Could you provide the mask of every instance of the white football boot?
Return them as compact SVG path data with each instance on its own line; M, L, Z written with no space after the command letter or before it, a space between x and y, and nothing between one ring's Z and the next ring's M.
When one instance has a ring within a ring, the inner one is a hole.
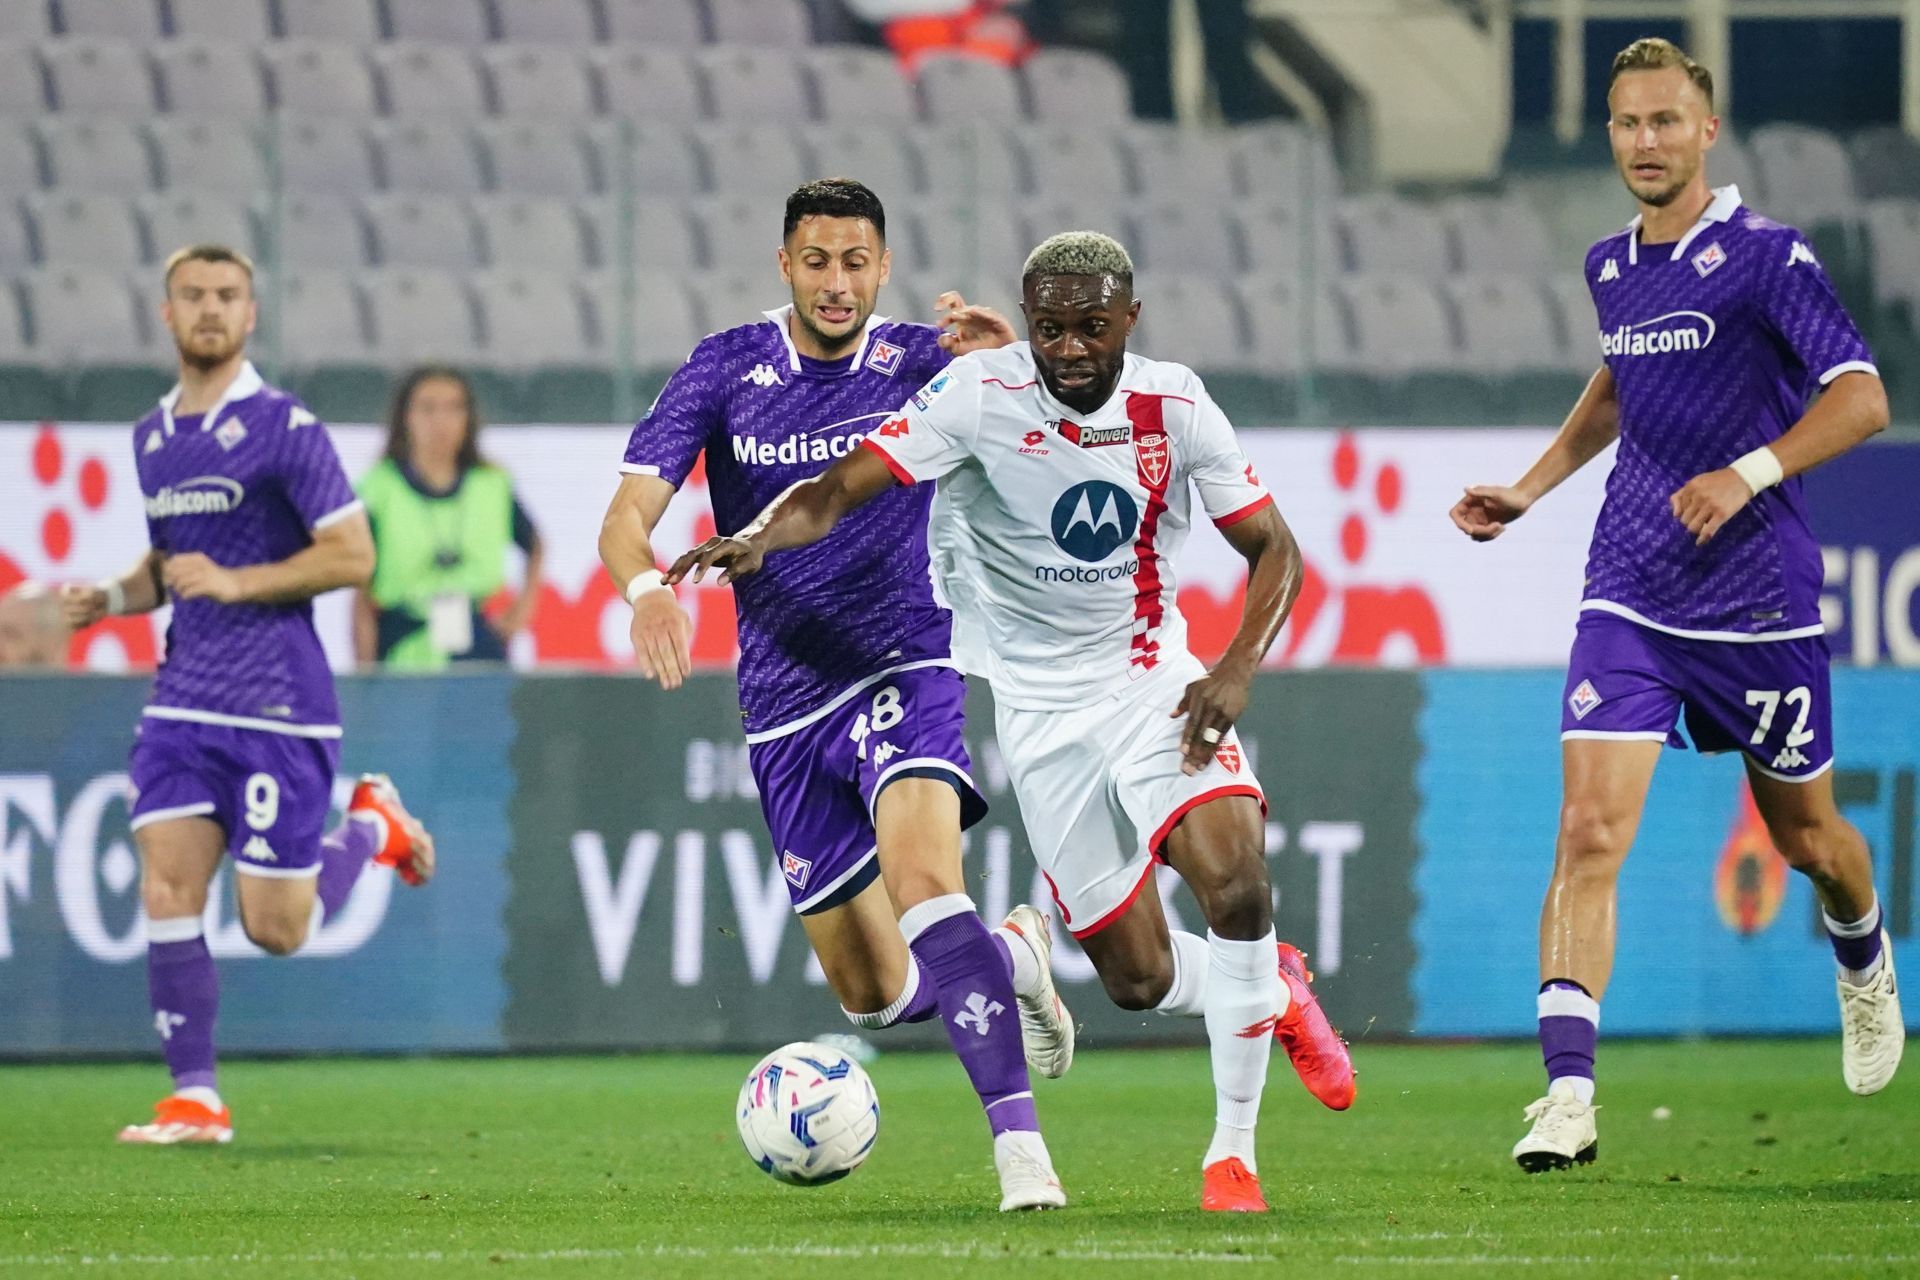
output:
M1848 1088L1857 1095L1870 1095L1882 1089L1893 1077L1903 1055L1904 1028L1889 937L1882 930L1882 966L1869 982L1859 986L1842 977L1837 978L1843 1037L1843 1077Z
M1034 906L1023 904L1010 911L1002 925L1023 940L1034 954L1039 972L1039 985L1032 994L1018 994L1023 1046L1028 1067L1037 1076L1052 1079L1064 1076L1072 1063L1076 1031L1073 1019L1058 994L1051 970L1050 957L1053 942L1049 919Z
M1050 1155L1040 1134L1032 1131L1007 1131L995 1138L995 1162L1002 1189L1001 1211L1038 1210L1065 1207L1066 1196L1051 1163Z
M1513 1147L1513 1158L1528 1174L1567 1169L1575 1163L1591 1163L1597 1156L1596 1104L1581 1102L1570 1082L1563 1080L1551 1084L1548 1094L1528 1106L1524 1116L1532 1122L1532 1129Z

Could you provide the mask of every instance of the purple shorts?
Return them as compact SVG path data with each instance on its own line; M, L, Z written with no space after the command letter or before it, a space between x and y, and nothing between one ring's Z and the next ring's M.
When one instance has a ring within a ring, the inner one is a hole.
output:
M949 781L960 795L963 829L983 818L988 807L970 777L970 760L963 737L965 679L952 668L932 667L893 673L861 685L796 724L749 737L749 758L764 812L795 910L802 915L824 911L848 902L880 876L872 808L881 790L903 777L932 777Z
M1833 760L1828 646L1823 636L1746 643L1677 637L1602 611L1582 612L1571 653L1562 707L1562 739L1646 739L1687 747L1678 729L1683 711L1685 731L1695 749L1704 753L1740 750L1759 773L1786 781L1807 781L1828 770Z
M312 738L202 723L142 717L128 766L134 793L130 825L134 829L169 819L202 816L219 823L226 832L227 846L240 872L265 876L300 877L318 874L321 838L330 809L340 747L339 738Z

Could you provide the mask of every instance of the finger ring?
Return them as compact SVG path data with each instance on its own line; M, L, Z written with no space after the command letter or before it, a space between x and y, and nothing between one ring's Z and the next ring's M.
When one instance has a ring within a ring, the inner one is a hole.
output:
M1205 742L1209 744L1219 743L1223 735L1221 730L1211 727L1201 729L1199 737Z

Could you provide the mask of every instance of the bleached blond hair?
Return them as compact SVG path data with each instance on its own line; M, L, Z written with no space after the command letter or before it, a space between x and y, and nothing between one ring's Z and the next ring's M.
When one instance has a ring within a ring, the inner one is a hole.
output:
M1133 261L1125 247L1112 237L1096 231L1080 230L1059 233L1047 238L1030 253L1021 272L1023 282L1038 276L1059 275L1114 276L1131 282L1134 271Z

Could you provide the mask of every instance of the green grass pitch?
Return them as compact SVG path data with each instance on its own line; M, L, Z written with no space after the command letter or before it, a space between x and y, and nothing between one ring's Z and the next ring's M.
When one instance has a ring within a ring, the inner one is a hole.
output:
M1261 1218L1198 1213L1198 1164L1213 1107L1205 1051L1085 1051L1067 1079L1040 1085L1040 1111L1072 1204L1064 1213L1000 1216L986 1133L957 1065L944 1055L884 1055L872 1066L884 1117L871 1160L848 1181L815 1190L781 1187L749 1165L733 1133L731 1103L752 1056L230 1063L222 1079L239 1131L231 1148L121 1149L111 1141L118 1124L144 1117L164 1078L156 1065L0 1068L0 1280L32 1276L277 1277L950 1276L1000 1268L1023 1277L1108 1275L1805 1277L1920 1275L1920 1091L1909 1078L1866 1100L1844 1091L1835 1041L1603 1044L1600 1163L1581 1171L1527 1178L1507 1158L1526 1104L1540 1091L1537 1055L1529 1046L1360 1047L1361 1098L1348 1115L1322 1112L1276 1059L1262 1124L1262 1178L1275 1211Z

